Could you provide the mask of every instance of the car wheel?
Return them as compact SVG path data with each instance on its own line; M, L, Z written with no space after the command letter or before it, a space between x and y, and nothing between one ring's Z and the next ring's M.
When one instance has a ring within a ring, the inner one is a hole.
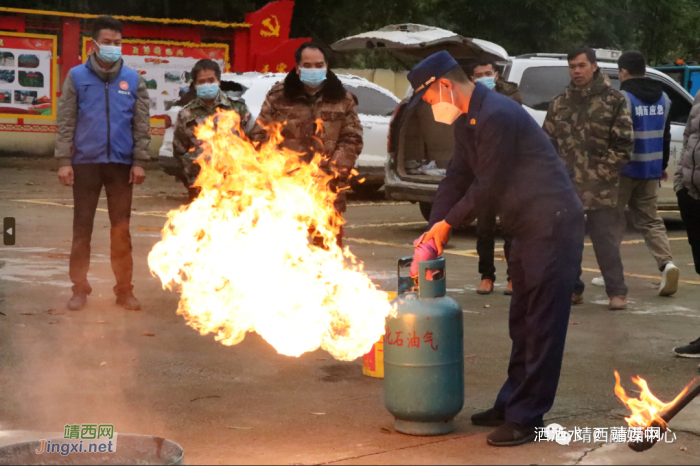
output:
M421 213L426 221L429 221L432 207L432 204L427 202L419 202L419 205Z

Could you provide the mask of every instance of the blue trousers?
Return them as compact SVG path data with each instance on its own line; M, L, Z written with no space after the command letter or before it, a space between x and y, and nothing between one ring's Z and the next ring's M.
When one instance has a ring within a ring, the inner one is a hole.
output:
M584 240L584 216L580 206L549 210L545 213L538 212L538 220L541 226L534 231L514 235L509 264L509 271L513 284L514 293L511 302L509 321L509 330L512 343L512 349L508 372L508 377L496 399L495 408L504 411L506 420L525 425L539 424L553 405L560 374L571 306L571 297L581 262Z

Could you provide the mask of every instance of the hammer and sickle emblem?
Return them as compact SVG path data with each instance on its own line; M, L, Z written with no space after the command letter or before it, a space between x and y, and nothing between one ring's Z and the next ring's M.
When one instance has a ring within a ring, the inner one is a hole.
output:
M260 35L266 37L280 37L280 24L277 17L275 15L271 15L270 18L267 18L262 21L262 25L266 27L268 30L261 29ZM273 26L273 19L275 24Z

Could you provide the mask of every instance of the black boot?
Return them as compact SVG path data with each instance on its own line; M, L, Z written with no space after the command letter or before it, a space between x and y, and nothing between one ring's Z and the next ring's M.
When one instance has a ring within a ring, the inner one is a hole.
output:
M490 409L482 412L476 413L471 417L471 421L473 425L495 427L499 426L505 422L505 413L495 408Z
M516 446L531 442L535 440L537 436L537 426L526 426L510 422L504 422L494 431L487 436L487 443L492 446L504 447L511 446Z

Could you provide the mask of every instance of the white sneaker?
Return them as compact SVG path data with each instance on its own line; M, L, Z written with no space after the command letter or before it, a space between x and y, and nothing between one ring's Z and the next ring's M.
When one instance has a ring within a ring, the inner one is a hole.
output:
M671 296L677 292L680 270L672 263L670 262L666 264L662 273L662 277L661 284L659 290L659 296Z
M605 287L605 282L603 277L602 276L600 277L596 277L591 280L592 285L600 287Z

